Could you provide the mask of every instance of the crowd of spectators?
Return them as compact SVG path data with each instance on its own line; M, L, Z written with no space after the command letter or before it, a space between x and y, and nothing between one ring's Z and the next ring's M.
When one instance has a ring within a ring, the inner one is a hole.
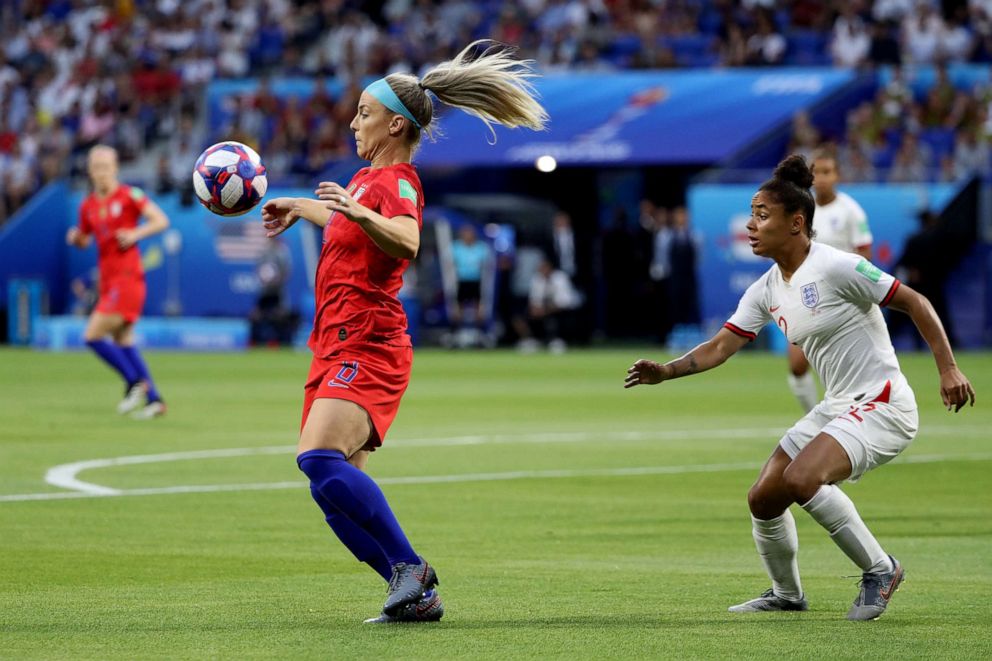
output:
M44 182L79 169L80 155L96 141L117 146L126 165L160 146L167 156L157 160L161 173L187 174L189 156L216 137L244 136L290 172L309 173L350 152L348 125L359 83L365 78L402 70L417 73L449 57L474 38L488 37L519 46L522 55L536 59L545 72L559 69L605 71L621 68L827 64L846 67L992 60L992 0L875 0L522 0L513 3L488 0L9 0L0 3L0 223ZM345 84L342 95L281 101L266 90L239 100L232 124L199 135L203 86L215 79L249 76L282 77L297 75L320 79L334 77ZM861 116L878 114L858 109L851 135L859 135ZM876 168L874 154L852 154L853 161L863 156ZM987 145L987 126L973 137Z
M793 117L792 138L786 152L810 155L823 141L834 142L838 148L839 165L846 180L864 182L958 181L975 175L987 180L992 174L992 151L989 146L992 135L992 76L971 87L953 84L944 65L937 65L934 83L916 93L899 69L894 69L890 81L879 88L876 96L852 108L848 113L843 135L824 135L803 111Z

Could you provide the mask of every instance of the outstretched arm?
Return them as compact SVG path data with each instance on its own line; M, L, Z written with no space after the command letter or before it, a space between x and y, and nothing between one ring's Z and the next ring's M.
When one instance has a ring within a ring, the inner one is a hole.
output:
M91 235L80 230L78 226L72 226L67 230L66 237L66 243L77 248L84 249L90 245L92 239Z
M266 236L270 238L277 236L291 227L301 218L322 229L327 225L331 212L325 203L316 200L305 198L278 197L268 201L263 205L261 213L264 227L267 231Z
M624 387L629 388L642 384L655 384L668 380L686 376L711 369L720 365L747 343L749 340L723 328L709 340L699 345L681 357L665 364L643 359L637 361L628 369Z
M928 344L934 357L940 376L941 397L946 408L958 412L968 401L973 407L975 399L975 391L966 377L958 368L944 328L931 303L923 296L905 284L901 284L888 304L889 307L909 315Z
M160 233L167 229L170 225L168 218L161 208L149 199L141 211L145 221L135 228L118 230L116 236L120 249L125 250L131 247L141 240Z

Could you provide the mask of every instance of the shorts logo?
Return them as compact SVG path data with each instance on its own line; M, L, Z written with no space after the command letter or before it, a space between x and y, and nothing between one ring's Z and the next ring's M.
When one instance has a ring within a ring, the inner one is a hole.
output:
M343 361L340 369L336 376L329 380L327 384L330 387L350 388L349 384L356 378L359 370L359 363L355 362Z
M815 283L809 283L801 287L801 295L804 306L814 309L819 302L819 294Z

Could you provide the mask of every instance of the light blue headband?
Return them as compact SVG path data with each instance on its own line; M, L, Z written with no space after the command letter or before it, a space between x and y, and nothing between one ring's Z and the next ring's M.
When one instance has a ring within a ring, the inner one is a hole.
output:
M368 86L365 91L375 98L387 108L392 111L403 116L412 122L418 129L422 128L420 124L409 110L402 102L384 77L375 81Z

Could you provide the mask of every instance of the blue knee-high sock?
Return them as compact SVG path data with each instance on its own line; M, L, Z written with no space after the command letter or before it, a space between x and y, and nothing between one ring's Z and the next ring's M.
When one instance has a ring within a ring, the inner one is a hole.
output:
M382 492L372 479L362 471L348 463L343 453L331 450L311 450L297 456L298 467L310 478L312 487L331 505L370 536L380 547L390 566L400 563L420 564L420 560L401 529Z
M325 520L339 539L355 556L359 561L367 564L388 582L392 575L392 569L383 551L376 541L366 532L325 499L311 482L311 493L313 498L325 515Z
M123 353L121 347L105 339L87 341L86 344L103 360L122 376L129 387L141 379L141 377L130 361Z
M140 380L145 381L147 385L147 398L149 402L161 401L161 398L156 388L147 366L142 357L137 347L120 345L121 352L134 369L138 375Z

